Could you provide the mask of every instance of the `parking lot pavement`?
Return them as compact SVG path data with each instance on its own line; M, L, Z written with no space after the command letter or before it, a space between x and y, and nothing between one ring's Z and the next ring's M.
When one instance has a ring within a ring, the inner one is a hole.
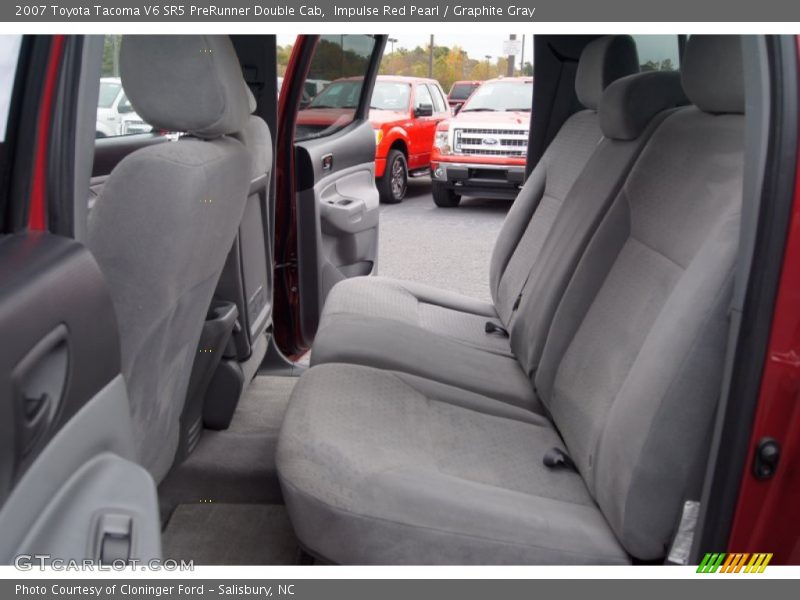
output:
M430 192L430 178L410 179L408 195L401 204L381 206L378 275L415 281L451 290L486 301L490 300L488 281L489 263L494 243L511 202L502 200L464 198L458 208L450 209L439 208L433 202Z

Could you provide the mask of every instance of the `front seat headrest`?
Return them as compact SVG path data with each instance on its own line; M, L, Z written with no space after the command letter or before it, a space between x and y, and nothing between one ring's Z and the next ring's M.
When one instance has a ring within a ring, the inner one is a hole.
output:
M744 113L745 105L741 37L736 35L692 35L687 42L681 67L683 87L690 101L704 112L719 114L724 113Z
M132 35L123 37L120 52L120 71L123 88L136 112L148 123L157 129L186 132L196 137L208 139L238 132L244 127L250 113L248 97L236 53L228 36L192 35Z
M598 38L589 43L584 49L580 57L576 74L575 89L578 99L585 108L594 110L598 108L604 91L609 84L622 77L639 72L639 60L635 42L630 35L613 35Z

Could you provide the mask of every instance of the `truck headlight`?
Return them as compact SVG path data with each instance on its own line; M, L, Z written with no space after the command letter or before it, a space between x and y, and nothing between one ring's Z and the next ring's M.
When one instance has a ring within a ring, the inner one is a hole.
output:
M448 144L448 136L449 132L447 130L435 131L434 146L441 154L450 154L450 148Z

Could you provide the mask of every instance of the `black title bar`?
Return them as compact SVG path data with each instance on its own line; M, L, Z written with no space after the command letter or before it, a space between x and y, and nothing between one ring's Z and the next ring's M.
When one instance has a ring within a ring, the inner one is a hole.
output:
M313 0L308 2L237 0L150 3L139 0L94 0L18 1L0 2L0 20L10 22L319 22L644 22L800 22L800 3L792 0L672 0L668 2L649 0L548 0L487 2L478 0L438 1L431 3L427 1L385 0L380 2L357 0Z

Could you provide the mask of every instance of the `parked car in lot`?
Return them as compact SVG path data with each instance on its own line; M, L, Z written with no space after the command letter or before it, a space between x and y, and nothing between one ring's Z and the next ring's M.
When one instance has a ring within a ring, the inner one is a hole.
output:
M143 133L151 131L152 127L143 121L135 112L124 91L119 77L105 77L101 79L98 100L96 130L96 139L110 136L123 135L130 133Z
M451 87L447 99L448 99L448 103L452 109L456 110L464 104L464 103L482 83L482 81L455 81Z
M442 88L437 81L431 79L397 76L378 76L371 99L369 117L375 132L376 151L375 173L381 201L385 203L396 203L402 201L406 194L408 177L427 174L430 170L432 145L437 125L451 116ZM321 131L340 122L350 120L359 97L362 84L362 78L347 78L332 82L298 114L298 127L313 131Z
M524 180L534 80L530 77L500 78L485 82L471 95L457 115L447 121L440 122L437 128L431 158L433 200L440 207L453 207L458 205L462 195L496 198L515 198Z

